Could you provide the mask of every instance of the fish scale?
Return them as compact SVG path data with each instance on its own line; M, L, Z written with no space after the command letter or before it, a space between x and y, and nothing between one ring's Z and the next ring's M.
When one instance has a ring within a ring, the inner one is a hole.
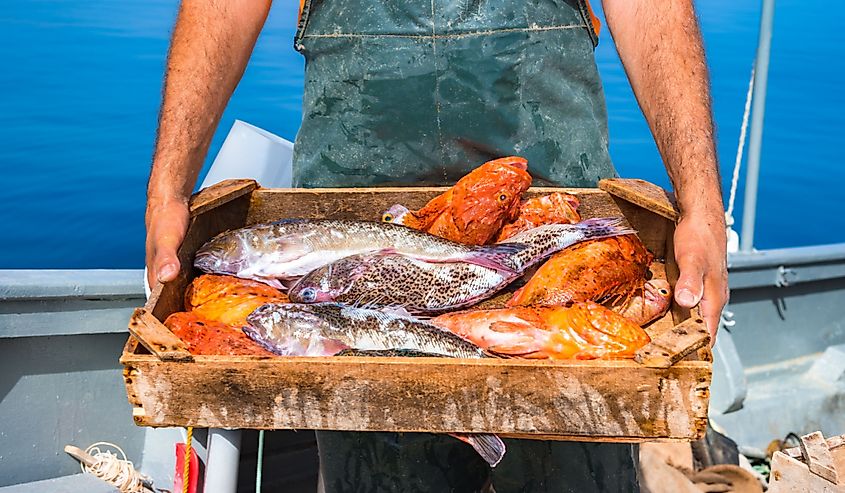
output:
M523 247L518 244L482 246L465 245L402 226L378 222L343 220L318 220L290 219L274 223L255 225L222 233L199 248L193 264L201 270L209 273L233 275L242 278L257 280L278 288L284 288L284 281L291 281L317 268L349 255L378 252L393 252L434 262L463 261L500 269L511 270L510 264L502 264L502 258Z
M542 226L516 235L505 244L523 245L502 260L511 266L511 271L499 270L465 262L428 262L395 253L381 254L360 254L347 257L317 269L303 277L289 291L291 301L302 303L330 301L361 305L399 306L412 313L433 313L471 305L492 295L520 276L527 269L551 254L579 241L632 233L631 229L624 227L618 218L601 218L570 225L559 224Z
M333 303L321 303L306 305L270 303L256 309L247 319L249 326L243 329L248 336L272 352L283 355L318 356L332 355L347 349L370 351L387 350L406 350L457 358L481 358L486 356L484 352L473 344L445 330L423 321L375 310L351 307Z

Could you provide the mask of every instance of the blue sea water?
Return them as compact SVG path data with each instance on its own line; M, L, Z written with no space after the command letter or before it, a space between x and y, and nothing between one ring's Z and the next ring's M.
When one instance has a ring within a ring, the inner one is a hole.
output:
M0 188L0 268L134 268L143 266L143 209L169 34L179 3L175 0L32 0L0 4L0 169L3 179ZM841 145L845 122L842 20L845 4L837 2L782 0L777 2L764 136L756 247L769 248L845 241L841 187L845 174ZM214 156L234 119L241 118L292 140L299 125L303 60L292 48L297 1L277 0L248 69L225 114L209 154ZM728 185L733 165L748 78L756 47L760 1L702 0L697 2L710 65L723 182ZM643 178L668 187L668 180L651 137L605 29L596 54L606 91L610 120L612 156L622 176ZM742 218L741 186L735 217Z

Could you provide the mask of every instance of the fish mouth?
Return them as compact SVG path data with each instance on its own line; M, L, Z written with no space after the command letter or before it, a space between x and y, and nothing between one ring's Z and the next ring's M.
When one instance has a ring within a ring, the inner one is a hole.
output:
M197 268L206 272L210 272L216 269L219 263L220 263L219 258L210 252L205 252L201 251L196 254L193 265Z

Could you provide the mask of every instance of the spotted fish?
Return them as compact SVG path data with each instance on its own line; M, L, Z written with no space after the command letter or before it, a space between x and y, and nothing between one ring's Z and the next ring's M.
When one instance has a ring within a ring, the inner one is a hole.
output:
M435 263L395 253L352 255L316 269L299 280L288 293L292 302L307 303L332 301L358 305L399 306L412 313L428 313L444 311L471 305L492 295L517 278L528 269L550 255L568 246L588 239L601 238L632 233L631 229L623 226L618 218L599 218L566 225L562 224L546 225L523 232L498 245L523 245L502 260L511 270L497 270L484 266L460 261Z
M311 305L267 304L259 308L248 317L249 326L242 329L249 337L271 352L282 355L315 356L340 355L378 355L389 356L403 354L417 356L438 356L468 358L482 358L488 356L475 345L446 330L416 319L382 311L354 308L332 303L321 303ZM491 434L453 434L454 437L472 446L481 457L493 467L500 462L506 451L505 445L498 436Z
M500 270L511 270L509 265L501 260L523 247L515 244L480 246L465 245L395 224L362 221L289 219L269 224L260 224L222 233L203 245L195 256L194 265L204 272L231 275L246 279L253 279L281 289L294 280L316 268L350 255L369 253L396 253L431 262L464 262Z

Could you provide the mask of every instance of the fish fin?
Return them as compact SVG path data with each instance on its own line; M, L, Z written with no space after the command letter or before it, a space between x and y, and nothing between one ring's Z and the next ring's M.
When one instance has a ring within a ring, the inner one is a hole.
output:
M520 243L503 243L486 246L482 246L475 249L463 259L466 262L509 274L520 274L517 268L511 261L512 256L528 248L530 246Z
M637 234L635 229L624 226L623 218L617 217L603 217L601 218L593 218L582 221L573 225L583 232L584 239L594 239L605 238L630 234Z
M490 324L489 328L494 331L502 333L506 333L523 332L527 329L532 331L533 327L526 323L519 323L510 321L506 321L498 320L500 321L495 321ZM527 338L531 336L526 335Z
M380 312L391 315L404 318L413 318L412 314L402 306L393 305L391 306L384 306L378 309Z
M450 435L459 440L470 445L491 467L495 467L502 459L506 452L506 447L501 438L493 434L462 434L454 433Z
M497 332L510 334L513 336L505 342L489 345L486 349L493 353L515 355L531 353L536 352L542 349L543 338L539 337L538 330L529 328L525 325L511 322L498 321L490 324L490 330ZM527 328L531 332L527 334L525 332Z

